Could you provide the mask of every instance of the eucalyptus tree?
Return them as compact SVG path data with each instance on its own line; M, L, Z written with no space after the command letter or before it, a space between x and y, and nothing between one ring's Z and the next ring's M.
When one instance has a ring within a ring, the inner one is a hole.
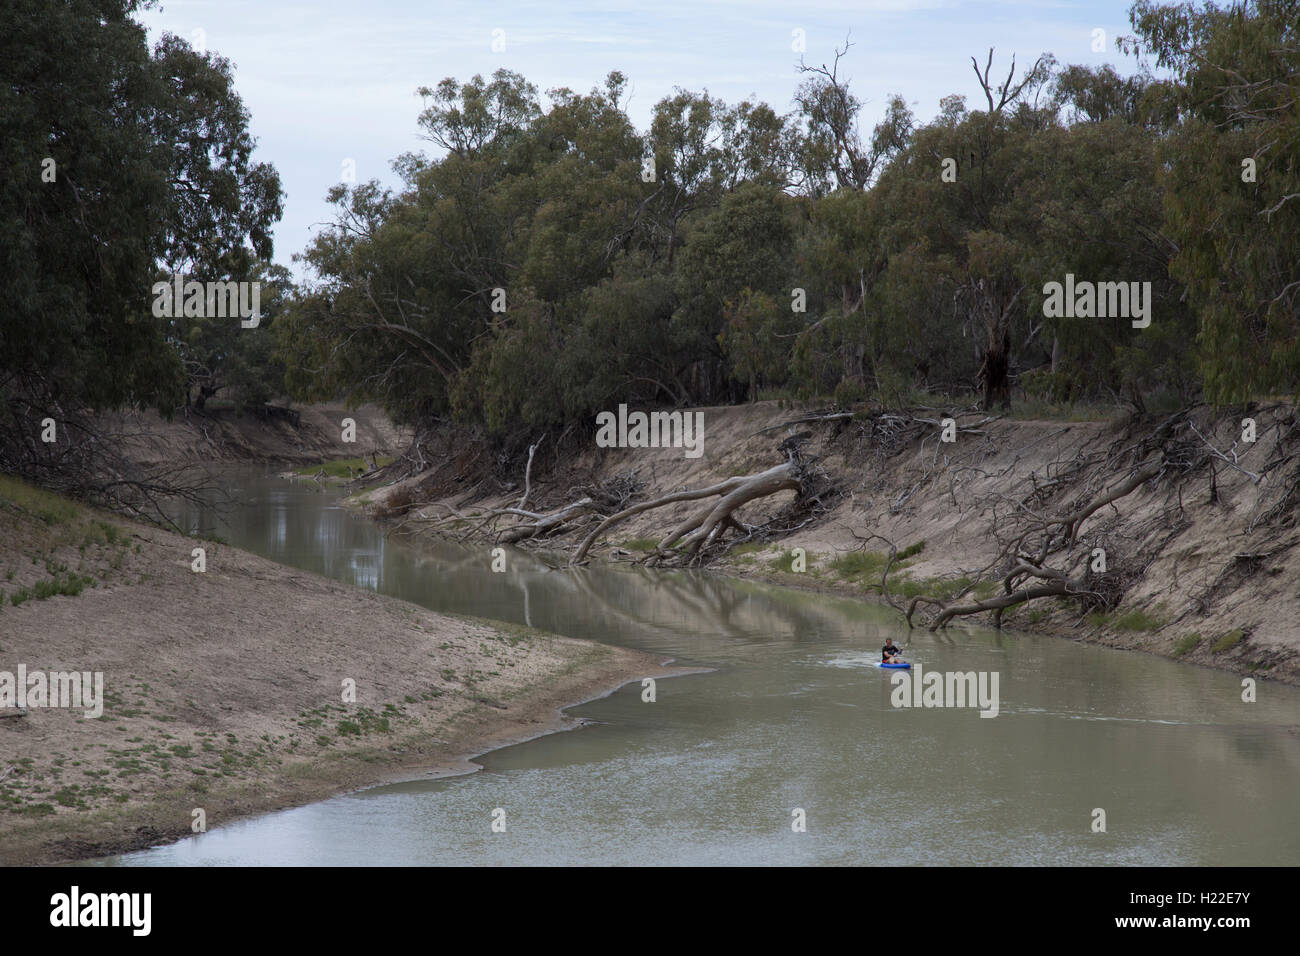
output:
M1154 58L1154 65L1173 74L1170 80L1153 85L1149 105L1168 124L1159 155L1167 225L1173 244L1172 275L1184 284L1199 321L1199 346L1206 395L1218 402L1241 402L1261 393L1283 391L1294 395L1300 382L1300 3L1295 0L1248 0L1223 9L1212 5L1162 4L1139 0L1129 14L1137 35L1130 47Z
M275 169L252 158L255 146L228 62L165 33L151 50L144 27L133 17L144 4L131 0L72 0L64 3L18 0L7 7L0 39L0 162L7 172L0 184L0 291L7 305L0 319L0 466L54 488L131 509L148 507L140 500L177 487L174 476L142 475L103 434L96 412L122 406L153 406L168 415L181 404L194 365L184 343L197 337L234 335L239 319L224 317L225 327L206 326L203 316L170 316L155 310L154 284L169 273L183 271L200 280L251 281L256 264L271 258L271 228L281 213L281 190ZM220 362L228 350L218 348L208 356Z
M151 314L151 289L160 272L184 270L240 279L255 259L271 256L270 228L281 213L281 190L273 167L252 161L254 144L228 61L165 34L151 52L142 26L131 17L142 5L132 0L51 4L19 0L6 12L6 28L0 41L0 158L8 172L0 186L0 275L7 307L0 321L0 385L9 399L50 400L69 410L79 405L153 404L168 413L180 400L184 372L179 356L164 341L177 330Z

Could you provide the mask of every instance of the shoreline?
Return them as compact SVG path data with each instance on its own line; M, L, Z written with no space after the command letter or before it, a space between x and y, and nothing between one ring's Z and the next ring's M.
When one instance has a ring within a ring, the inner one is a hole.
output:
M999 630L980 618L949 625L948 631L971 628L1062 639L1076 643L1146 654L1178 664L1260 678L1291 686L1300 686L1300 678L1289 672L1269 673L1250 670L1226 660L1209 662L1184 658L1161 652L1157 649L1117 640L1115 635L1096 630L1088 631L1046 618L1036 623L1013 621ZM817 579L813 582L794 579L806 577L787 572L765 574L724 559L706 570L750 582L819 594L860 600L882 609L895 610L878 592L862 590L849 583L832 583ZM925 627L914 627L908 630L929 631ZM900 620L900 626L907 628L906 620Z
M0 486L0 514L19 514L0 543L0 589L40 584L51 566L88 582L78 593L28 599L0 610L0 670L102 672L103 716L87 719L79 708L31 707L23 717L0 720L0 865L47 865L115 855L192 836L201 809L206 832L235 821L383 784L474 771L474 758L508 745L583 726L564 711L615 692L633 681L699 672L641 651L575 639L521 626L441 613L264 559L238 549L132 522L23 486ZM206 548L207 572L193 573L190 555L196 545ZM52 524L32 515L43 509L55 516ZM344 700L348 680L354 684L355 701ZM45 572L32 554L46 556Z
M949 624L948 631L971 628L1062 639L1087 645L1141 653L1179 664L1267 680L1290 686L1300 686L1300 675L1290 670L1271 672L1246 668L1242 662L1222 659L1208 661L1164 653L1157 647L1144 646L1141 633L1126 643L1119 635L1095 628L1072 625L1049 615L1034 623L1013 618L999 630L982 618L974 618ZM745 581L813 593L859 600L884 609L895 610L877 591L863 589L850 582L825 580L804 574L780 571L766 573L725 555L706 570ZM914 627L908 630L929 631L923 627ZM900 627L907 628L906 620L900 620Z
M712 437L708 455L686 460L674 448L600 448L580 443L549 467L531 472L531 508L544 519L507 517L520 486L482 468L466 476L449 466L471 442L463 430L449 426L423 440L426 469L368 489L353 502L376 516L400 516L406 531L417 534L476 532L485 516L527 551L534 534L551 551L572 556L589 531L571 490L585 482L634 481L637 507L607 529L586 557L632 565L677 527L693 527L709 515L698 499L680 498L683 490L702 491L738 476L756 477L787 455L783 442L797 441L801 455L832 483L815 521L802 515L799 491L784 487L741 504L748 524L778 523L772 541L748 541L706 563L710 570L748 580L868 600L886 606L878 586L892 546L899 556L890 571L889 590L904 608L914 594L953 608L958 591L969 596L953 622L992 627L991 609L970 606L1002 591L1000 537L1033 532L1034 522L1092 507L1112 492L1119 496L1089 517L1080 540L1111 563L1096 600L1080 601L1072 594L1044 594L1002 612L1005 629L1145 653L1238 675L1300 686L1300 595L1288 584L1300 574L1300 548L1295 547L1293 481L1252 481L1248 473L1202 465L1155 474L1132 486L1138 459L1111 459L1118 445L1168 441L1152 434L1157 422L1134 418L1079 419L998 417L938 452L926 449L927 420L864 409L829 416L810 404L767 400L736 406L703 407ZM1195 421L1210 444L1230 447L1235 433L1232 417L1206 412ZM1279 452L1263 441L1242 451L1243 468L1266 469ZM1258 411L1260 430L1289 428L1293 407L1273 406ZM937 612L923 604L915 624L925 628ZM798 524L781 532L782 513L793 506ZM793 550L802 550L800 574L792 569ZM1009 518L1005 509L1026 502L1026 509ZM890 431L899 420L912 422L904 432ZM660 555L675 567L682 555ZM1071 561L1089 555L1079 544Z
M591 723L581 718L572 717L567 711L611 696L629 685L649 677L655 680L714 672L714 668L686 666L670 667L676 660L670 658L659 662L660 673L637 673L616 684L599 681L588 681L592 686L577 692L581 694L581 698L554 708L552 723L517 735L497 736L490 734L473 749L448 759L433 767L416 772L402 771L378 778L373 782L342 792L356 792L382 786L418 781L443 779L473 774L483 769L478 759L502 749L527 743L550 735L581 730Z
M414 762L398 761L391 764L389 770L377 772L370 781L337 786L330 792L314 792L308 797L261 809L250 809L223 820L222 826L304 807L349 794L402 783L448 779L477 773L484 768L476 760L498 750L526 743L554 734L580 730L589 724L567 714L568 710L612 695L645 677L659 679L711 672L711 668L669 667L674 662L670 659L658 663L659 673L637 672L612 684L600 677L588 677L571 688L581 698L553 709L550 723L521 732L492 728L470 750L436 759L432 765L426 765L424 759ZM68 860L45 861L36 865L74 866L173 844L196 835L188 828L178 828L172 831L158 830L122 844L105 847L105 852ZM211 827L209 833L221 827Z
M1001 629L995 628L981 617L955 622L946 629L950 632L972 628L1055 638L1095 646L1140 653L1175 663L1272 681L1290 686L1300 686L1300 673L1287 669L1272 671L1245 666L1250 662L1220 658L1208 660L1191 658L1165 652L1158 646L1145 646L1147 634L1137 633L1127 641L1120 634L1061 620L1059 615L1049 614L1032 623L1007 614L1008 622ZM725 555L699 571L762 585L861 601L882 609L898 611L876 590L865 589L851 581L833 580L807 573L767 570L732 555ZM636 563L610 553L610 547L602 553L591 552L584 563L598 562L610 566L636 567ZM341 505L363 514L368 513L366 508L349 497L341 500ZM571 552L562 549L549 548L546 553L567 558ZM909 626L900 616L899 626L908 630L927 631L925 627ZM432 537L449 541L454 539L429 532ZM375 521L384 524L384 519L371 517Z

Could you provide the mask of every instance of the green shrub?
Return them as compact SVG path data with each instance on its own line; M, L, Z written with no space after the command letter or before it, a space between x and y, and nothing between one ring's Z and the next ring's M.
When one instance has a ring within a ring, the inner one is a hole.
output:
M1245 636L1244 632L1240 627L1224 633L1215 643L1212 647L1212 653L1221 653L1230 650L1242 641Z
M1114 622L1114 626L1117 630L1132 631L1150 631L1159 628L1163 622L1159 618L1140 610L1133 610L1118 617Z
M908 559L922 552L925 547L926 541L922 540L912 545L905 548L897 554L897 559L901 561Z

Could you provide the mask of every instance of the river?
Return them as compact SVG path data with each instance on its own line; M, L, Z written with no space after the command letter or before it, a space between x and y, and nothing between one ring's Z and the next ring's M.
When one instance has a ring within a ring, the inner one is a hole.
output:
M511 550L505 573L492 572L489 548L386 537L379 526L339 506L336 491L280 480L265 468L224 471L235 504L224 514L188 507L177 514L193 530L218 533L236 547L439 610L522 623L576 637L645 650L711 671L658 681L655 702L644 702L639 683L571 710L585 726L488 753L475 774L377 787L235 823L168 845L100 861L108 865L754 864L980 865L999 864L1296 865L1300 860L1300 689L1260 681L1257 703L1242 702L1241 677L1154 657L1019 633L962 628L943 634L907 630L895 613L872 604L693 572L597 565L583 570L552 569L535 555ZM890 674L872 666L888 634L925 670L997 673L1000 704L995 718L969 707L894 707ZM496 809L505 810L505 832L491 829ZM1105 812L1105 832L1093 830L1097 809Z

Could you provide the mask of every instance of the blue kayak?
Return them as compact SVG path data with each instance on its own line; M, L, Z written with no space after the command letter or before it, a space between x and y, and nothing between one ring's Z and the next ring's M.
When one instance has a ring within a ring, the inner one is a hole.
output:
M878 665L883 669L911 669L911 662L884 663L883 662Z

